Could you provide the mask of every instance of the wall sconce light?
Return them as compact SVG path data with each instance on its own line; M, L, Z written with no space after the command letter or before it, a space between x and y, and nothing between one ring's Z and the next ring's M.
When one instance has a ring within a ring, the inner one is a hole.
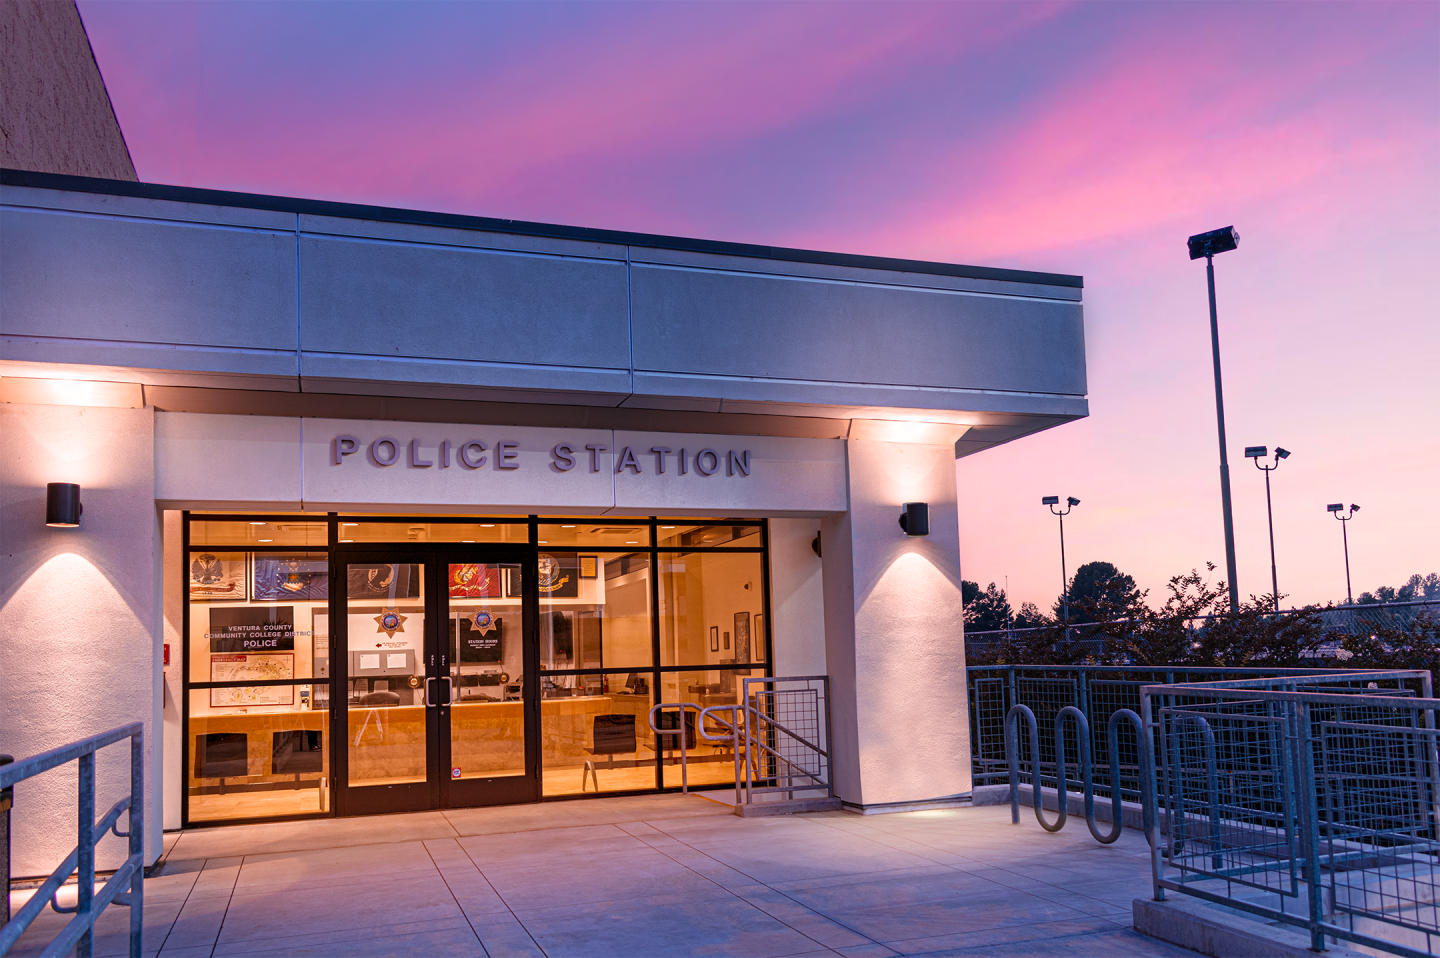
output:
M904 511L899 518L900 526L907 536L928 536L929 530L928 502L903 503Z
M818 529L815 538L812 540L811 545L812 550L816 555L818 557L822 557L822 550L821 533Z
M79 526L83 508L80 501L80 486L72 483L48 483L47 489L46 526L58 528L74 528Z

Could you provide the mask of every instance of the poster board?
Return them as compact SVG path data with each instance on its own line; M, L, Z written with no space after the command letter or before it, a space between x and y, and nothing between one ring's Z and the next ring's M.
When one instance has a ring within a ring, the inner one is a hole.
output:
M210 682L266 681L294 678L294 653L228 653L210 655ZM295 686L243 686L227 688L214 688L210 690L210 707L217 707L293 705Z

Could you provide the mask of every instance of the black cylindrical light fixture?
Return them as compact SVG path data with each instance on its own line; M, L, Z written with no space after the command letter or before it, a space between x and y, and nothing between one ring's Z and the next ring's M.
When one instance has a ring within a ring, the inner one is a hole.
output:
M920 502L902 504L904 510L899 519L900 526L907 536L928 536L930 530L929 526L928 503Z
M48 483L47 490L46 525L50 527L63 528L78 528L83 510L80 500L80 486L72 483Z

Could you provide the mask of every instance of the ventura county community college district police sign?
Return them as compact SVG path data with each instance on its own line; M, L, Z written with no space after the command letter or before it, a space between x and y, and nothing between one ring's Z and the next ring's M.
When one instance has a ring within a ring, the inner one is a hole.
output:
M430 423L413 423L156 412L156 499L174 508L249 507L384 511L407 508L533 512L556 511L715 515L818 515L847 509L845 440Z

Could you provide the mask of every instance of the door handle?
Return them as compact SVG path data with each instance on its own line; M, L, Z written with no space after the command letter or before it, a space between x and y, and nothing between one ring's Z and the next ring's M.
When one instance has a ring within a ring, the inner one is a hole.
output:
M440 705L450 705L453 701L453 691L454 685L453 678L449 676L443 676L438 679L447 683L446 699Z
M431 702L431 683L439 680L435 677L427 677L424 681L424 706L430 707L438 703Z

